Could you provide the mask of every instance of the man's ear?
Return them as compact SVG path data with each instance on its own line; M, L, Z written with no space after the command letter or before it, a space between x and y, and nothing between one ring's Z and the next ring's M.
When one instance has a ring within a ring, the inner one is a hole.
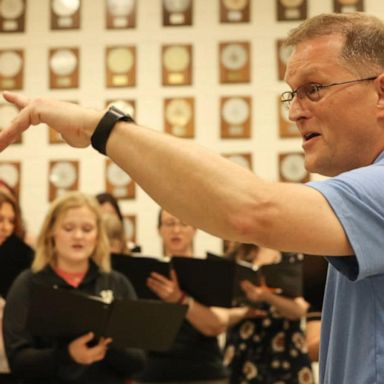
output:
M380 109L384 109L384 73L383 73L378 76L376 81L377 83L378 96L377 107Z

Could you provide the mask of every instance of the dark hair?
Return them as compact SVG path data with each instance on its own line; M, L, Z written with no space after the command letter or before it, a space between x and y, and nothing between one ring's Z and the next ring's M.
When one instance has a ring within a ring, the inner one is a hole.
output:
M25 232L22 220L21 213L19 206L14 197L7 193L2 191L0 191L0 208L3 204L7 203L11 205L14 211L15 215L15 222L13 234L14 234L20 238L20 239L24 239Z
M100 193L95 196L100 205L102 205L105 203L110 203L114 208L118 217L122 223L124 221L122 213L118 204L118 200L111 194L107 192L104 193Z
M233 261L239 260L251 262L247 256L253 251L257 251L259 250L259 246L255 244L237 243L236 241L235 243L231 244L228 249L225 255L226 258Z

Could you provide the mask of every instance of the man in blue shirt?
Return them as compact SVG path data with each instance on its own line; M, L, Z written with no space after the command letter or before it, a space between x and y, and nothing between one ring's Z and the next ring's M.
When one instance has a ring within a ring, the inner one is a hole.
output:
M309 19L289 34L286 44L294 48L288 63L285 78L292 90L283 93L281 99L289 108L289 118L296 123L302 137L306 168L310 171L333 177L325 181L303 185L267 182L200 146L138 126L128 117L115 110L100 112L61 102L44 99L30 100L20 95L4 93L5 98L23 109L11 125L0 134L0 151L31 124L45 123L57 130L70 145L80 147L92 145L101 152L105 153L123 169L164 208L184 221L220 237L246 243L255 243L269 248L329 256L330 267L325 296L320 363L320 375L322 384L384 384L384 259L382 252L384 245L384 153L384 25L379 19L362 14L328 14Z

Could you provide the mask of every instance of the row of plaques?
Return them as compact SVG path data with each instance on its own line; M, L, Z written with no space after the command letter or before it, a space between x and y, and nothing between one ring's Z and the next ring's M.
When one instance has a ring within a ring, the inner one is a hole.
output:
M225 139L248 139L252 137L252 100L250 96L226 96L220 98L219 102L220 106L220 138ZM175 97L163 99L164 132L183 138L195 138L195 99L192 97ZM288 111L278 97L277 100L279 123L279 138L290 138L301 137L295 123L289 120ZM18 113L18 108L10 104L0 104L0 130L8 126L13 119ZM118 100L107 100L106 107L113 105L131 116L135 119L136 101L129 99L122 99ZM49 144L63 143L63 139L55 130L49 129ZM14 143L21 143L20 135Z
M80 164L78 160L50 160L48 170L48 190L49 202L69 191L79 190ZM105 184L105 190L113 195L118 199L134 199L136 196L136 184L125 172L109 159L106 159L104 176ZM310 175L306 170L304 166L304 155L299 152L290 152L278 154L278 164L279 180L281 181L302 183L310 180ZM20 196L21 165L20 161L0 161L0 179L4 180L14 189L17 196ZM252 171L252 153L231 153L222 155L245 169Z
M50 30L67 30L80 29L82 0L50 0ZM136 27L136 17L138 0L105 0L105 23L107 29L124 29ZM0 4L0 32L24 32L26 15L27 0L2 0ZM164 26L191 26L193 22L193 0L162 0L162 21ZM246 23L250 21L251 0L219 0L220 23ZM278 21L304 20L307 18L308 0L275 0L277 13L276 17ZM335 12L349 12L364 11L364 0L333 0L333 7Z
M128 87L136 85L137 59L136 48L132 46L115 46L106 48L105 59L105 68L106 86L111 88L116 87ZM250 83L250 42L232 42L230 43L220 43L219 48L220 83ZM193 52L191 44L184 45L164 45L161 52L162 60L162 84L166 86L173 85L192 85ZM55 48L49 50L49 79L50 89L79 88L80 53L78 48ZM23 89L24 55L23 50L17 49L0 49L0 89Z

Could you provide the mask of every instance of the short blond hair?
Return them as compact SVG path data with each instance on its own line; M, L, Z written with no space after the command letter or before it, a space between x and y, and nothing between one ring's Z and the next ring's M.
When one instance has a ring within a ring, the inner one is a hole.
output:
M48 265L54 266L56 259L56 254L54 240L54 233L58 224L59 224L65 214L71 209L85 207L89 208L96 215L97 237L97 243L94 251L90 258L97 264L101 271L108 272L111 270L110 261L110 252L108 239L102 221L102 217L99 205L96 199L92 196L79 192L69 192L61 197L57 198L51 205L45 218L37 240L35 257L32 266L32 270L36 272L41 270Z
M361 75L366 75L371 76L383 71L384 67L384 25L383 21L376 17L361 12L341 14L337 13L325 14L321 14L308 19L295 28L290 31L284 45L294 47L299 44L308 40L329 35L339 35L344 37L344 44L340 57L344 64Z

